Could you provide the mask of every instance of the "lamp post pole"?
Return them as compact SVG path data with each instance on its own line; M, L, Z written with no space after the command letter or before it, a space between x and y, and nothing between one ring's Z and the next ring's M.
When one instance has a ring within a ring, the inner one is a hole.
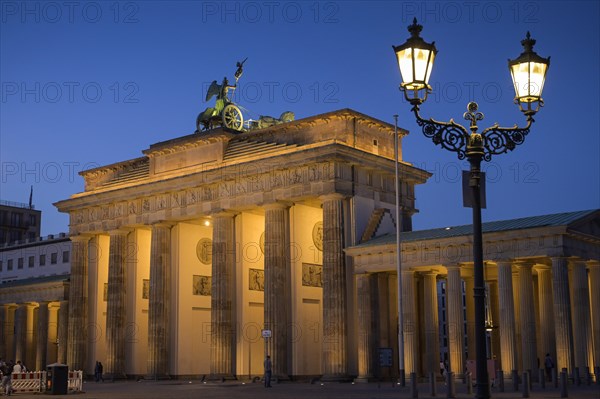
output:
M425 136L432 139L433 143L449 151L457 153L459 159L467 159L470 165L469 182L473 222L473 253L474 275L475 330L477 399L489 399L490 394L487 368L485 296L481 210L482 184L481 161L491 161L492 156L503 154L513 150L524 141L534 121L533 116L543 104L541 95L550 59L541 57L532 50L536 40L531 39L529 32L522 42L525 51L515 60L509 60L509 67L512 76L516 94L515 100L526 117L526 127L501 127L495 124L478 133L477 121L482 120L484 116L478 109L477 103L470 102L463 117L471 123L468 129L452 120L445 122L422 118L419 113L420 105L424 103L432 89L428 83L437 51L434 43L427 43L419 35L423 27L414 19L412 24L408 29L412 36L403 44L394 47L403 81L400 87L406 99L412 106L412 111Z
M398 317L398 356L399 378L399 383L403 388L405 385L404 337L403 324L404 326L403 316L402 284L401 261L401 236L400 238L402 218L400 211L400 192L399 169L399 150L398 123L398 115L394 115L395 128L394 131L394 138L395 178L395 194L396 200L395 204L396 212L396 251L397 257L396 261L397 275Z
M487 367L487 345L485 325L485 284L484 277L482 227L481 208L481 162L484 154L481 135L476 132L477 128L476 122L477 118L476 114L471 120L471 133L467 147L467 158L470 165L469 186L471 190L471 195L473 227L473 247L474 281L475 329L476 364L477 386L477 398L489 398L489 381ZM470 108L476 110L473 102Z

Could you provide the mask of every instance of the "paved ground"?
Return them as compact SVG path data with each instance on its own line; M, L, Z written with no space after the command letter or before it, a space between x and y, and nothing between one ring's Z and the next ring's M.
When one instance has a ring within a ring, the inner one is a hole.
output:
M316 384L293 382L274 384L272 388L265 388L259 383L228 382L224 383L203 383L197 380L190 381L175 381L141 382L128 381L99 383L84 382L84 393L52 396L56 398L105 399L150 399L154 398L167 399L208 398L222 399L273 398L295 399L299 398L322 399L383 399L412 398L411 393L408 387L403 388L389 383L374 383L364 384L336 383ZM600 385L569 386L568 398L600 399ZM543 390L535 384L530 394L531 398L547 399L560 398L560 392L558 388L549 387ZM491 398L515 399L524 397L521 392L499 392L493 389ZM457 383L457 399L474 398L474 394L467 394L465 385ZM428 384L419 384L418 398L432 398ZM444 384L437 384L437 398L446 398L446 390ZM36 395L19 393L12 396L16 398L40 398Z

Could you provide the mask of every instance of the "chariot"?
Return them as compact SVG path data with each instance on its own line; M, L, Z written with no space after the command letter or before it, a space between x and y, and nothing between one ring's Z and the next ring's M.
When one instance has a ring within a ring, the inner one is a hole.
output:
M241 109L248 110L236 104L229 98L228 94L234 92L237 87L237 83L243 72L243 65L247 59L237 63L237 69L234 75L235 79L235 85L229 85L227 77L224 77L222 83L218 84L216 80L212 81L207 91L205 102L209 102L216 95L216 101L214 107L208 107L196 117L196 133L213 129L214 127L221 126L228 129L241 132L246 130L259 129L283 123L292 122L295 118L294 112L289 111L283 112L279 118L261 115L256 119L251 119L245 120Z
M215 79L208 88L205 101L210 101L214 95L217 97L215 106L206 108L203 112L198 115L196 123L196 132L209 130L216 126L222 126L232 130L241 131L244 129L244 120L241 108L228 98L229 91L233 92L237 87L237 83L243 72L243 65L246 60L237 63L237 69L234 75L236 83L233 86L229 85L227 77L224 77L220 86Z

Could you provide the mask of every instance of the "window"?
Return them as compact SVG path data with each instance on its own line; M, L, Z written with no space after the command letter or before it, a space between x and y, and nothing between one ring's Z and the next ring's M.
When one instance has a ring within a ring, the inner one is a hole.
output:
M4 261L0 260L0 272L4 271L3 270L3 262Z
M30 217L30 226L35 226L36 224L36 215L29 215Z
M24 261L22 257L20 258L18 258L18 269L23 269Z
M9 259L7 265L7 271L12 271L13 269L13 260L11 259Z
M45 266L46 260L46 256L47 255L43 254L39 256L39 265L41 266Z
M55 253L52 253L51 256L51 264L56 264L57 262L57 255L59 254Z
M27 238L28 238L30 242L35 241L36 237L36 236L35 232L28 232L27 234Z
M28 261L28 266L29 268L33 268L34 266L34 261L35 257L33 256L29 256Z
M62 258L62 262L64 263L68 263L69 261L69 251L63 251Z

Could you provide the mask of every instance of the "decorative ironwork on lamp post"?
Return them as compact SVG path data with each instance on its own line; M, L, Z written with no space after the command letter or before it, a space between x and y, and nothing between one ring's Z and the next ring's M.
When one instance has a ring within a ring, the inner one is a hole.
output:
M422 118L419 112L421 104L425 102L432 89L428 83L437 51L434 42L428 44L419 36L422 28L415 19L408 29L412 36L401 46L393 46L398 62L403 81L399 87L406 99L411 105L418 125L422 127L423 134L444 149L457 153L459 159L468 159L470 166L469 181L473 218L473 245L475 324L477 399L488 399L490 395L486 357L486 324L481 211L481 160L490 161L492 156L502 154L513 150L524 141L534 121L533 117L543 104L541 95L550 58L542 58L533 51L535 40L531 38L529 32L522 42L525 51L514 60L508 62L515 89L515 102L526 117L526 126L501 127L495 124L478 133L479 128L477 122L483 120L484 116L478 109L477 103L469 102L463 117L470 122L468 129L457 123L452 118L448 123Z

